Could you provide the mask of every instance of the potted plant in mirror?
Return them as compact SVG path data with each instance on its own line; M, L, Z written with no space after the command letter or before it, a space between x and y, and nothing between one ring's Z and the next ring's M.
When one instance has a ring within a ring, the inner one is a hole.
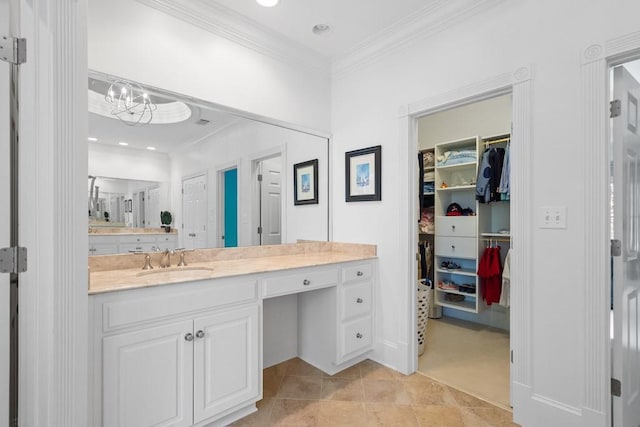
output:
M171 231L172 215L169 211L161 211L161 214L160 214L162 226L168 234Z

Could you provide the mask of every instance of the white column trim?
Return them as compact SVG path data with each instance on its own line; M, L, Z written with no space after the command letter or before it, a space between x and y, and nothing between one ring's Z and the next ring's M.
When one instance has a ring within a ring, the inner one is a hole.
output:
M626 60L640 50L640 31L608 40L604 43L594 43L584 48L581 58L581 73L582 139L584 143L584 181L586 190L584 201L584 257L585 273L583 322L584 326L583 343L584 354L582 408L593 419L607 426L611 423L611 399L609 382L611 376L610 331L610 283L611 277L609 231L609 193L610 157L608 147L608 108L609 66Z
M87 426L87 241L86 188L87 170L86 121L87 85L86 0L72 0L53 2L46 0L14 0L20 36L27 38L27 62L21 67L21 126L24 130L21 140L20 198L20 239L29 251L28 271L21 276L20 295L19 426Z
M531 318L532 320L531 290L532 218L531 194L533 189L532 174L532 90L533 66L525 66L510 72L487 78L469 85L400 107L398 114L401 134L408 142L408 176L409 188L415 188L416 165L412 155L418 149L415 128L418 117L488 98L504 93L512 92L513 98L512 170L511 177L513 188L511 203L511 232L515 250L512 256L512 263L511 324L511 347L514 352L512 383L517 383L525 388L531 388L532 370L531 357L532 341ZM417 244L417 224L412 215L415 208L414 200L409 196L407 205L409 222L408 270L408 282L412 283L416 273L415 261L412 255ZM416 310L415 305L416 287L411 285L409 295L409 307L406 327L409 337L416 337ZM410 339L407 347L409 351L407 364L410 372L416 371L417 363L417 356L415 340ZM413 119L408 122L407 115ZM514 407L515 414L519 408ZM522 245L518 242L528 242Z

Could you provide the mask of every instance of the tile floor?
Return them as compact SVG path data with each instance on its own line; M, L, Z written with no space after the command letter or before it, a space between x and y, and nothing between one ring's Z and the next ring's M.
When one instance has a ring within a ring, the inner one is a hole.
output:
M510 409L510 358L509 332L457 319L444 317L440 319L428 319L425 345L425 351L418 361L418 371L435 380L493 403L505 409Z
M264 370L263 377L263 399L257 403L258 411L236 422L232 426L402 426L482 427L495 426L514 426L511 413L472 396L432 380L420 373L406 376L369 360L364 361L333 376L329 376L298 358L295 358Z

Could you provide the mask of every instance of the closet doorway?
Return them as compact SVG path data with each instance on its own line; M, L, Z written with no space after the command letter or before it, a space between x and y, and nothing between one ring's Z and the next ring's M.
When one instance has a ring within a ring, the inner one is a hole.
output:
M442 383L508 409L510 405L510 321L508 267L508 252L510 247L509 156L511 137L512 95L504 94L417 118L417 129L419 174L418 279L421 283L419 297L428 293L430 302L423 342L418 348L418 371ZM417 322L420 328L421 312L419 308Z

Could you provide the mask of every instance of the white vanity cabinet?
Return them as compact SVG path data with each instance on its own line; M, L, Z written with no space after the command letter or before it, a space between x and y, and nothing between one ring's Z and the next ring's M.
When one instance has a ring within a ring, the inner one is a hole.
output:
M89 255L105 255L121 253L126 253L130 251L138 251L151 252L153 247L157 247L161 250L177 248L177 235L169 233L140 233L138 234L123 234L101 235L89 234Z
M94 426L136 426L166 425L177 426L206 425L224 425L253 411L261 393L260 332L260 309L257 280L245 278L208 280L175 286L162 286L92 296L93 344L90 351L93 362L93 374L91 387L92 421Z

